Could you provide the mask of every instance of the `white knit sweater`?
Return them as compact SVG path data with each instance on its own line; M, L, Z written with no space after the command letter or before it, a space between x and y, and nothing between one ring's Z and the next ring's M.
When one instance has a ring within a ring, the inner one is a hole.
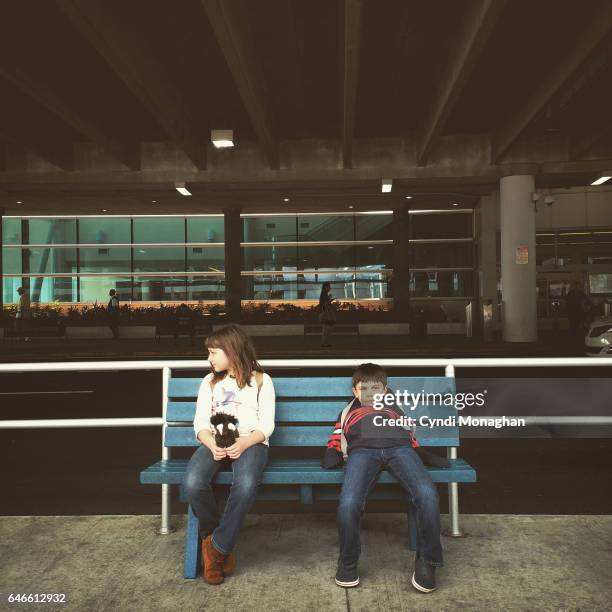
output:
M262 385L259 394L259 402L257 396L257 385L254 373L252 374L250 384L240 389L235 379L229 375L215 384L213 393L211 393L210 382L213 376L212 372L205 376L199 388L194 421L194 430L196 437L201 430L206 429L214 433L210 421L210 417L217 412L229 413L238 419L238 431L241 436L247 436L255 430L261 431L265 437L264 444L269 445L269 438L274 429L275 409L275 392L272 380L268 373L263 373Z

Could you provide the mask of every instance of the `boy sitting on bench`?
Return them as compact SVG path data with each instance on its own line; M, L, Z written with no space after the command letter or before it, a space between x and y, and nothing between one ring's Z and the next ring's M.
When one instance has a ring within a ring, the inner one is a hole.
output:
M440 535L439 500L437 489L423 463L447 468L447 460L420 448L412 430L400 425L390 426L388 421L405 415L397 405L374 408L374 395L388 393L386 370L374 363L365 363L356 368L352 378L353 399L340 414L328 442L321 466L327 469L339 467L345 460L344 475L337 514L340 548L335 583L343 587L353 587L359 585L358 562L361 549L359 532L361 516L364 512L368 494L382 469L387 469L394 474L408 494L416 509L417 533L415 567L411 583L418 590L427 594L435 589L435 567L444 565Z

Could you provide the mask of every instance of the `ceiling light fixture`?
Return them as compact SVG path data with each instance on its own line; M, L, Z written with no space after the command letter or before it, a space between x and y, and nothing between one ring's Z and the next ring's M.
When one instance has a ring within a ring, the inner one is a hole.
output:
M381 187L382 193L390 193L392 190L392 179L388 178L387 179L383 178L382 181L382 185Z
M414 197L410 195L406 195L405 198L406 199L411 199Z
M216 148L229 148L234 147L233 134L233 130L222 129L211 129L211 140L213 144Z
M602 175L591 183L591 186L601 185L612 178L612 171L607 171L602 173Z
M186 196L190 196L192 195L190 191L186 188L186 184L183 182L175 182L175 188L181 195Z

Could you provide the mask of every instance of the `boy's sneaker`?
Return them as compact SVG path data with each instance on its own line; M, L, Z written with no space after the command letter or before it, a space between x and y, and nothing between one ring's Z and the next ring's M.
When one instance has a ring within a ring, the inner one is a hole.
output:
M359 578L357 569L356 565L354 568L345 568L339 561L335 579L336 585L343 587L353 587L358 586L359 582Z
M414 588L422 592L427 593L431 592L436 589L435 578L435 566L431 565L421 558L418 555L415 560L415 570L412 577L412 584Z

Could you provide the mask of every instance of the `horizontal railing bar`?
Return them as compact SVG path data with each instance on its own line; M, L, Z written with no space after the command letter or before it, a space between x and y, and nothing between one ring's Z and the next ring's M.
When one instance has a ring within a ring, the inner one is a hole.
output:
M406 358L378 358L365 356L358 358L275 359L262 359L258 361L262 366L272 368L346 368L355 367L365 362L372 361L384 367L435 367L444 368L449 365L457 368L494 367L578 367L605 366L612 367L612 359L608 360L600 357L541 357L509 358L457 358L453 359L435 358L418 359ZM103 361L76 362L6 363L0 364L0 373L44 371L107 371L130 370L160 370L166 367L173 369L210 369L210 364L206 359L196 360Z
M64 419L0 420L0 429L8 429L29 428L33 429L44 428L71 428L157 426L164 424L163 417L144 417L142 418L120 418ZM506 418L525 420L526 425L612 425L612 416L519 416L511 415ZM167 421L167 425L187 428L192 426L191 422L175 421ZM475 419L486 418L496 418L500 415L473 415Z
M138 418L94 418L72 419L42 419L22 420L0 420L0 429L33 428L75 428L98 427L123 427L146 426L159 426L164 424L163 417L140 417Z

